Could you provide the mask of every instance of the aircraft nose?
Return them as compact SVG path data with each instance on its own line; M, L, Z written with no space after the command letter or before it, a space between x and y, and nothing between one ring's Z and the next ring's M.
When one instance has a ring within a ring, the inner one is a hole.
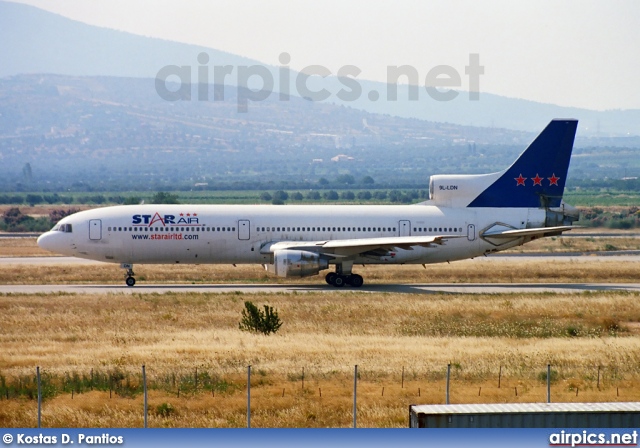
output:
M37 245L41 248L48 251L53 252L61 252L62 247L61 246L60 235L56 234L59 232L53 232L49 231L39 236L37 240Z

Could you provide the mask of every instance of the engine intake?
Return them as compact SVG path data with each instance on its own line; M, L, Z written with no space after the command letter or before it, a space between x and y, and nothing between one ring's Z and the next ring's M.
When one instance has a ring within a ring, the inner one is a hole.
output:
M316 275L321 271L328 268L328 260L324 259L317 253L301 250L294 250L287 249L283 250L276 250L274 253L274 259L273 263L266 266L266 270L280 277L302 277Z

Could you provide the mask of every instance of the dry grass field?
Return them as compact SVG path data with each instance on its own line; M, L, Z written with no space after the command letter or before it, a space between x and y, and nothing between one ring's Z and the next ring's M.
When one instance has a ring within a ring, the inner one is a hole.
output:
M459 295L365 294L335 290L326 293L292 294L238 294L40 295L7 295L0 297L3 320L0 338L0 381L10 384L31 382L36 366L61 389L45 401L42 423L46 426L142 426L142 395L127 394L84 388L83 393L71 395L73 375L88 379L92 368L96 377L117 373L122 382L139 384L141 366L146 364L150 386L150 425L236 427L245 425L246 366L252 365L252 427L338 427L351 425L351 396L353 365L359 364L359 422L362 427L406 427L409 403L444 403L446 365L452 363L451 399L453 403L545 401L545 365L553 365L553 401L632 401L640 399L640 296L628 293ZM284 323L277 335L265 336L239 331L238 324L245 299L275 307ZM0 426L34 426L37 407L31 398L4 398L0 403ZM202 385L194 388L195 368ZM302 387L302 368L306 379Z

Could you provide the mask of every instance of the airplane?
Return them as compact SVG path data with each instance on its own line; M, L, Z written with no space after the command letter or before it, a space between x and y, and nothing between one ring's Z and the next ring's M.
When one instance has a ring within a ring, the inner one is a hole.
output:
M556 119L551 121L510 167L500 172L478 175L432 175L429 184L430 200L412 205L138 205L114 206L78 212L62 219L49 231L41 235L36 242L41 248L64 255L119 264L125 271L125 283L131 287L136 284L133 264L260 264L278 277L300 277L317 275L333 266L324 281L335 287L362 287L364 278L352 270L356 265L427 264L467 259L500 251L543 237L559 235L574 228L573 222L579 219L579 211L562 200L577 124L575 119Z

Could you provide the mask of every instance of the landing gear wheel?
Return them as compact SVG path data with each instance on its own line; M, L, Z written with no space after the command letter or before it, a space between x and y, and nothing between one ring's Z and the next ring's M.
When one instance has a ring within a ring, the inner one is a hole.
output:
M325 281L330 285L334 285L335 278L337 277L337 274L333 272L328 272L325 277Z
M344 287L346 283L346 279L344 276L335 274L337 275L336 276L333 282L333 286L338 287Z
M136 282L135 277L134 279L135 274L133 270L133 264L126 263L122 263L120 266L121 268L126 269L125 278L125 282L127 286L132 287L134 286Z
M363 277L357 274L354 274L349 277L349 284L354 287L358 288L362 286L364 282Z

